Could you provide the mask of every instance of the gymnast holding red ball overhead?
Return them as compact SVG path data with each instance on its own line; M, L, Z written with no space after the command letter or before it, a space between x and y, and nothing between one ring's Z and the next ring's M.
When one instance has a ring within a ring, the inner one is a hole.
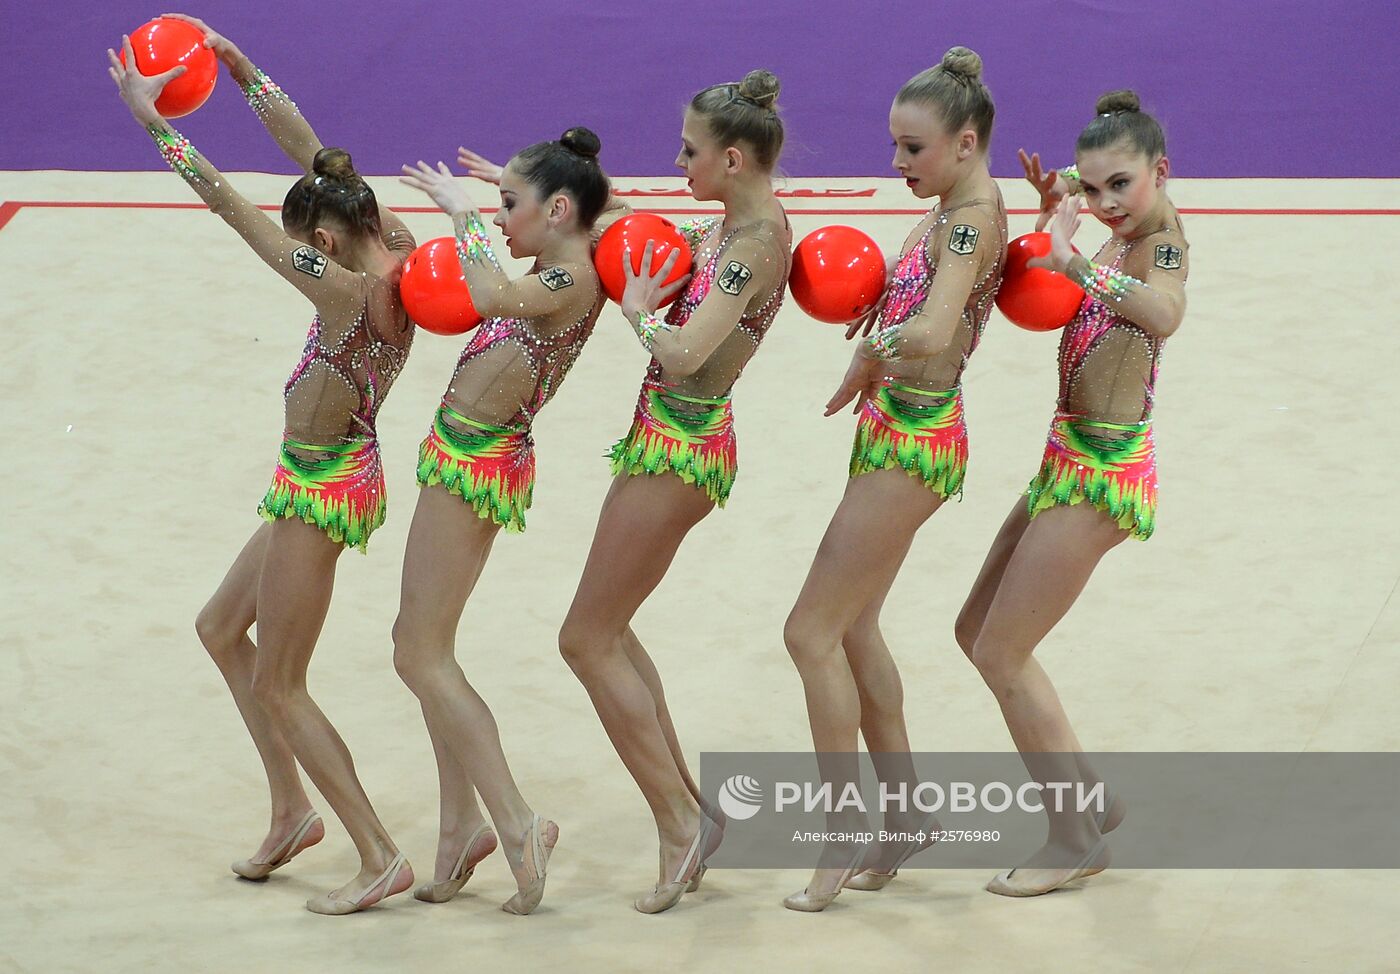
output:
M307 690L307 669L329 607L338 557L347 546L363 549L386 515L384 477L375 425L377 414L406 361L414 329L399 300L400 267L415 245L412 236L353 169L348 152L325 147L292 101L230 41L192 17L171 16L203 34L205 44L231 72L253 110L288 156L304 171L283 200L280 226L239 193L156 109L165 85L189 71L184 63L151 77L144 76L129 38L123 38L123 58L109 50L110 74L134 118L151 137L168 164L270 267L305 296L316 308L305 348L284 389L285 423L278 464L258 512L267 522L254 532L196 621L198 635L226 681L265 766L271 798L271 827L257 852L231 867L240 877L259 881L323 838L325 830L302 785L299 764L335 811L358 850L361 870L350 882L305 904L313 912L336 915L356 912L411 886L414 873L383 826L357 778L349 751ZM257 644L248 635L256 622Z

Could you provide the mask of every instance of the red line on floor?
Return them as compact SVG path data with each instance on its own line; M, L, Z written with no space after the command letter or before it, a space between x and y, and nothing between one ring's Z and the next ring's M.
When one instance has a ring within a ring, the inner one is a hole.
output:
M0 204L0 229L3 229L6 224L18 213L23 204L15 202L6 201Z
M0 202L0 230L23 208L164 209L205 209L205 204L192 202L58 201L30 200ZM1185 215L1264 216L1400 216L1400 208L1187 208L1179 210ZM915 216L925 214L927 209L891 208L880 209L864 208L815 208L793 207L788 212L792 214L823 216L900 215ZM653 207L639 207L648 212L677 215L711 215L722 213L721 209ZM427 206L392 207L396 213L436 213L438 208ZM1009 209L1011 215L1032 215L1039 211L1032 209ZM280 206L264 204L258 208L268 211L278 211ZM497 207L483 207L481 212L494 213Z

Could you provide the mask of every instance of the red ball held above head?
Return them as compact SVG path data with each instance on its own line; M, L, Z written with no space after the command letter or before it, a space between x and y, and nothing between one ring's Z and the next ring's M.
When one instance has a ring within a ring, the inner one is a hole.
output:
M1068 278L1041 267L1027 267L1030 258L1048 255L1052 246L1050 233L1036 232L1017 237L1008 247L1003 278L995 300L999 309L1014 324L1029 331L1051 331L1063 327L1073 319L1084 298L1083 289Z
M138 72L147 76L159 75L179 65L186 65L187 71L168 82L155 104L157 112L167 119L178 118L192 113L204 104L214 89L218 75L218 62L215 53L204 46L205 35L196 27L186 22L165 18L158 18L140 26L129 34ZM125 66L125 49L118 55Z
M648 213L634 213L615 222L604 231L595 249L594 262L604 292L609 299L620 303L626 283L623 261L624 250L630 250L633 274L642 274L641 263L646 243L655 242L649 273L656 273L672 250L679 250L681 255L663 283L669 285L692 271L692 256L689 243L673 222L657 215ZM660 303L663 307L680 296L680 290Z
M460 335L474 328L482 319L474 307L456 251L454 238L440 237L421 244L404 263L400 284L400 294L406 312L413 321L426 330L439 335Z
M879 248L868 235L852 227L839 225L821 228L807 235L794 250L789 286L795 300L805 313L821 322L844 324L862 316L876 304L884 290L886 275L885 260Z

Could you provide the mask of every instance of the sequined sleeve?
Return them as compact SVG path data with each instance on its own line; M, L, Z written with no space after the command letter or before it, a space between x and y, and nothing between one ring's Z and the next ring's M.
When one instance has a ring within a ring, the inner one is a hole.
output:
M691 248L692 252L696 251L704 241L721 221L720 217L699 217L686 220L678 224L677 228L686 239Z
M339 313L338 300L345 297L351 304L360 299L360 275L347 272L317 250L290 237L260 209L237 192L222 174L179 132L163 120L146 128L168 165L190 185L216 214L240 235L264 262L295 286L321 309L333 314Z
M298 111L297 106L269 76L262 69L252 66L251 75L241 83L241 89L250 107L261 121L265 122L286 110Z
M1005 237L995 217L970 204L942 215L919 244L933 263L921 298L916 291L898 303L905 311L892 321L882 315L881 327L868 338L865 355L889 362L928 358L942 354L955 341L961 325L969 319L972 299L996 274Z
M210 178L206 172L213 168L208 166L189 140L168 124L150 124L147 129L163 159L174 172L179 175L207 201L212 204L217 195L213 192L216 181Z
M695 268L691 284L665 318L672 327L660 327L648 314L631 323L657 363L673 378L692 376L707 366L711 355L736 331L746 334L754 344L745 346L745 357L761 339L771 317L755 333L752 318L775 308L782 295L787 273L787 251L764 226L765 221L748 230L734 232L704 264Z
M311 172L316 154L323 148L323 144L296 104L266 72L248 61L235 72L241 90L250 107L288 157L305 172ZM381 237L388 249L403 256L410 254L416 245L413 237L401 220L386 207L380 203Z
M1167 337L1175 331L1184 315L1186 266L1184 241L1172 236L1159 242L1152 239L1139 240L1122 269L1095 262L1077 254L1070 260L1065 274L1084 288L1086 293L1107 307L1114 313L1158 337Z
M456 246L456 252L465 271L484 265L502 273L500 264L493 250L488 232L479 212L473 210L456 217L454 223Z
M323 146L310 124L300 112L297 105L263 70L248 62L237 70L236 76L242 92L250 107L287 156L305 172L310 172L316 154Z
M597 277L591 262L550 264L513 280L502 267L494 251L490 236L479 211L472 210L454 215L456 250L474 308L484 317L532 318L563 313L576 317L592 306L598 295Z
M1107 265L1100 264L1077 254L1070 260L1065 273L1092 297L1104 303L1120 303L1124 298L1145 286L1143 282L1124 272Z
M885 362L895 362L900 360L899 345L903 329L902 321L873 332L866 341L868 356Z
M632 323L634 329L643 347L650 353L655 353L655 346L659 335L672 332L675 328L654 312L640 312Z

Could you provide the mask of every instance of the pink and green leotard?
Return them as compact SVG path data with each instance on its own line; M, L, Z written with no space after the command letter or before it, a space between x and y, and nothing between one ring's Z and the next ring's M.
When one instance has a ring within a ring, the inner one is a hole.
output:
M654 357L647 368L631 428L607 453L614 475L672 474L704 491L716 505L723 507L731 493L738 467L731 395L739 374L758 348L782 305L789 261L790 237L780 243L780 234L788 232L764 221L754 226L733 228L720 237L709 257L694 272L684 292L667 311L666 324L673 329L683 328L715 283L727 247L744 232L769 241L773 253L787 262L777 287L756 308L740 318L733 331L695 374L678 381L668 381L660 364ZM720 219L689 221L680 228L690 239L695 252L719 230Z
M1064 328L1059 349L1059 395L1040 469L1027 487L1027 506L1032 517L1052 507L1086 502L1111 517L1136 540L1147 540L1155 530L1158 484L1155 446L1151 418L1154 396L1165 339L1150 333L1115 310L1110 287L1089 289L1074 319ZM1109 280L1119 278L1125 259L1139 246L1182 253L1186 245L1178 223L1124 244L1110 239L1095 259L1099 260L1114 246L1118 251L1103 263L1093 265Z

